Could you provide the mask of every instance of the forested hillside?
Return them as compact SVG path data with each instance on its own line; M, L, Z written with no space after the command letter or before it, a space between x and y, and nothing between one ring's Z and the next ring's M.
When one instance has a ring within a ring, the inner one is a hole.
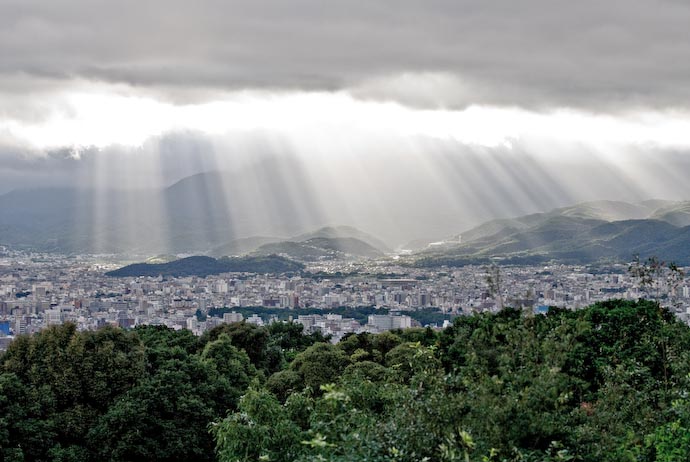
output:
M142 276L155 277L159 276L170 277L180 277L197 276L202 277L229 272L250 272L259 274L296 272L305 268L303 264L275 255L259 256L237 257L233 258L225 257L218 259L205 256L193 256L162 263L136 263L106 273L107 276L118 277L138 277Z
M459 318L443 332L424 329L353 335L334 346L319 335L303 335L300 325L276 324L263 328L242 323L223 325L198 338L186 330L176 331L161 327L141 327L129 331L107 328L94 332L77 332L72 324L52 327L32 337L18 337L0 360L0 459L8 461L318 461L674 461L690 459L690 329L653 302L610 301L577 311L553 309L546 315L533 315L515 310Z

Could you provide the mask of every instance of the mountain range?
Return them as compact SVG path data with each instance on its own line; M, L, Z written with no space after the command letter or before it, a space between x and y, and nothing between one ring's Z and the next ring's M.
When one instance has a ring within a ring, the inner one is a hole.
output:
M377 258L391 251L387 245L379 239L369 234L350 226L328 226L308 233L304 233L287 239L259 236L247 238L236 239L226 244L217 247L211 250L210 254L217 256L240 255L267 255L276 254L285 255L290 258L306 261L328 259Z
M414 260L429 264L498 258L516 260L557 258L564 261L582 261L596 259L629 259L634 252L682 262L687 260L687 228L690 224L690 201L649 200L640 202L608 201L586 202L545 212L490 220L464 231L456 211L441 214L427 224L423 218L424 203L415 203L410 196L396 197L385 211L365 202L372 194L353 186L351 198L325 190L315 191L304 178L305 173L290 162L267 164L252 170L252 175L215 172L193 175L161 189L127 191L68 188L50 188L13 191L0 196L0 244L15 248L68 253L109 253L147 256L165 254L207 255L214 257L247 255L264 256L275 254L302 261L378 258L391 253L391 238L382 240L352 226L330 226L334 217L358 217L380 236L419 237L427 229L429 236L440 236L445 229L449 238L418 238L403 247L414 254Z
M328 221L319 214L320 208L309 202L315 195L296 182L289 187L299 199L303 213L296 213L285 197L285 185L279 184L280 175L264 172L262 177L249 179L212 172L190 176L164 189L127 191L121 190L97 190L73 188L51 188L13 191L0 196L0 244L19 248L70 253L119 253L140 254L179 253L210 253L222 246L232 246L235 240L248 237L248 248L253 250L257 235L292 236L327 225ZM237 251L222 252L228 254L245 253L240 241ZM257 184L270 185L259 188Z
M0 195L0 243L16 248L67 253L113 253L144 257L160 254L238 254L253 250L260 244L285 240L334 224L346 224L380 237L388 247L395 248L408 241L432 242L496 218L539 212L572 203L577 198L597 197L597 191L581 191L576 194L550 180L531 185L492 181L494 172L485 166L481 156L469 155L457 156L429 152L424 164L444 166L427 170L412 162L402 162L398 156L378 157L361 165L353 161L329 161L329 156L308 159L297 156L279 155L223 164L223 171L214 170L187 176L154 176L148 181L138 173L131 179L103 170L92 176L76 177L68 186L16 190ZM528 174L530 169L518 162L503 165L503 169ZM176 177L173 183L163 182Z
M616 201L597 201L556 209L546 213L533 214L511 219L493 220L462 233L460 244L454 238L431 245L415 254L416 263L423 266L456 265L494 261L503 261L511 263L534 263L553 260L568 263L588 263L596 261L629 261L636 254L644 258L651 256L685 265L690 265L690 203L683 202L649 201L638 203L629 203Z
M354 191L348 196L328 190L315 191L304 178L304 173L287 161L252 169L250 173L209 172L189 176L167 187L136 190L65 188L47 188L11 191L0 196L0 244L22 249L68 253L125 253L133 255L177 254L237 255L253 251L262 245L283 241L302 242L308 240L307 233L335 224L349 206L354 206L360 219L375 224L366 216L376 215L376 210L365 207L365 197L358 202L353 198L364 193ZM362 239L361 232L351 229L343 236L341 226L335 235L320 234L316 238L353 238L362 240L378 250L387 251L387 244L370 236ZM334 247L346 246L354 251L352 243L342 242ZM316 247L334 245L315 242ZM371 248L359 250L373 255Z

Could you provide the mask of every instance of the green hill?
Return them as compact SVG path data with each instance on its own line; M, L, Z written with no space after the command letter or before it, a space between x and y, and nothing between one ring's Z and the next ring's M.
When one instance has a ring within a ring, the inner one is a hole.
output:
M564 217L605 221L608 222L651 218L669 222L673 224L678 224L655 216L668 208L678 207L678 203L669 201L651 200L634 204L620 201L609 201L601 200L582 203L555 209L548 212L538 213L512 218L491 220L476 227L462 233L462 240L466 242L487 237L506 230L526 230L559 217Z
M473 263L482 264L492 260L501 260L517 263L535 263L552 260L567 263L590 263L598 261L629 261L633 255L656 256L665 261L674 261L682 266L690 263L690 227L677 227L665 221L646 219L625 220L609 222L596 219L558 215L536 220L533 216L513 220L514 223L521 223L521 227L512 226L503 228L494 234L482 237L449 248L428 250L417 254L416 264L423 266L461 266ZM531 221L535 224L525 225Z
M337 238L315 237L300 242L288 241L267 244L259 247L252 255L268 255L275 254L302 261L329 260L345 260L363 258L375 258L384 256L382 252L365 242L355 238Z
M197 276L202 277L218 274L232 272L265 273L282 273L299 271L304 268L303 264L275 255L257 256L235 258L226 258L216 259L204 256L193 256L166 263L153 264L149 263L137 263L106 273L106 275L113 277L134 277L145 276L154 277L158 276L177 277Z
M363 242L374 248L380 252L387 252L390 250L384 242L372 235L351 226L331 226L324 227L312 232L303 234L290 239L290 241L303 242L317 238L336 239L355 239Z

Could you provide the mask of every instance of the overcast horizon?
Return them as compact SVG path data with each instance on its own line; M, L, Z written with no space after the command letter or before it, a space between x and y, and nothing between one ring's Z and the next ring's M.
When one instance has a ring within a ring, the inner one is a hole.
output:
M511 216L589 200L690 199L690 87L690 4L676 0L583 2L529 0L525 2L411 1L318 2L314 0L192 3L181 1L120 2L31 0L0 2L0 192L48 186L76 186L103 190L161 188L200 172L229 171L241 179L254 176L275 185L258 184L242 203L268 203L277 183L287 189L281 207L322 217L325 222L359 225L371 232L380 227L385 235L416 220L438 230L449 215L465 228L492 217ZM289 202L291 188L314 194L308 204ZM238 198L228 192L219 205L227 207ZM409 202L409 212L395 203Z

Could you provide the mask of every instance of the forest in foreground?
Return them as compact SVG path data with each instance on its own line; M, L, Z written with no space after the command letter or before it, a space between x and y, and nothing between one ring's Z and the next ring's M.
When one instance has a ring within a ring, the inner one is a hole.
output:
M221 325L200 337L158 326L78 332L73 324L54 326L32 336L18 337L0 359L0 461L304 461L612 461L690 461L690 329L653 301L617 301L602 302L578 311L552 309L544 316L513 310L456 318L452 326L440 332L423 329L352 335L334 346L319 334L304 335L300 324L277 323L264 328L242 323Z

